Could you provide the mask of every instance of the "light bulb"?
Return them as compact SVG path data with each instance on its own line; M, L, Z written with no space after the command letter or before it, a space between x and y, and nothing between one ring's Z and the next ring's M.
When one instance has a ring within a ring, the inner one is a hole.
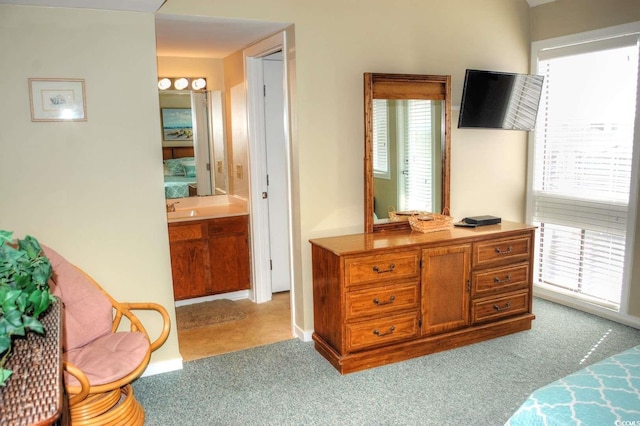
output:
M192 82L192 89L196 90L200 90L205 88L206 86L206 80L203 78L199 78L193 81Z
M180 78L176 80L175 79L174 85L175 89L180 90L181 90L185 89L188 85L188 80L185 78Z
M158 81L158 88L161 90L165 90L169 88L171 86L171 82L169 78L164 78Z

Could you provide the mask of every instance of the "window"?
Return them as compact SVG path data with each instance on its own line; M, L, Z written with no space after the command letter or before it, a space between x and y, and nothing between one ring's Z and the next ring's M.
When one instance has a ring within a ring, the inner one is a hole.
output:
M537 61L536 73L544 76L544 86L533 142L533 151L530 162L532 172L528 214L531 222L538 226L533 284L616 310L620 307L623 279L631 177L638 74L638 35L634 34L555 47L537 48L534 42L533 54Z

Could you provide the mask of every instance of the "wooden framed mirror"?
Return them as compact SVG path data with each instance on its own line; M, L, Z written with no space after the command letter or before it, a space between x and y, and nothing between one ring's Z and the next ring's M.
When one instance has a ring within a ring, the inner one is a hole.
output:
M407 221L394 222L389 219L388 211L424 211L449 214L450 202L451 89L451 76L400 74L364 73L365 162L364 166L365 180L365 232L377 232L410 228Z

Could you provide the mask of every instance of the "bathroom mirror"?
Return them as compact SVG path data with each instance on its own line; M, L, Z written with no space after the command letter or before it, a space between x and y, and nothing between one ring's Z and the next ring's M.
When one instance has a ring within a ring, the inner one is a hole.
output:
M451 82L451 76L365 73L364 78L365 142L365 232L376 232L409 228L408 221L395 222L389 219L389 211L401 212L422 211L449 214L450 194Z
M222 195L227 193L227 158L224 128L224 114L222 93L218 91L163 91L159 93L162 131L162 143L164 170L165 197L169 199L196 196Z

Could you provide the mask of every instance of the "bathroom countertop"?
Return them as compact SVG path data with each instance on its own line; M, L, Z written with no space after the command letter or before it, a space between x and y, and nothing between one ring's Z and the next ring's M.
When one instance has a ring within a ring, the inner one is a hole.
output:
M246 203L238 202L230 198L230 202L224 203L201 204L203 203L194 204L189 202L179 203L175 207L175 211L167 212L167 218L169 223L208 219L226 217L248 215Z

